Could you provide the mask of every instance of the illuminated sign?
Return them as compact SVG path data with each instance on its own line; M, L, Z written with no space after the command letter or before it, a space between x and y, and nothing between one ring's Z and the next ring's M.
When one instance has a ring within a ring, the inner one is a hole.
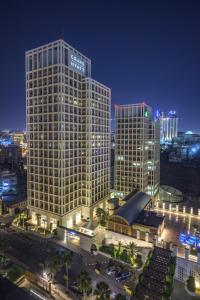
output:
M69 51L69 66L80 73L85 75L86 71L86 67L85 62L81 57L73 52Z
M187 234L181 233L179 237L179 240L182 244L191 246L196 248L200 248L200 238L195 236L191 234Z

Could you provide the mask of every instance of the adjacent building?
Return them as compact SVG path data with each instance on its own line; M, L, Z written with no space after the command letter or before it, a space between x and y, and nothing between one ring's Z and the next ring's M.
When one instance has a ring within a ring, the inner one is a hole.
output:
M169 111L166 117L163 112L161 113L159 117L160 121L160 139L161 143L170 142L172 141L172 139L177 137L178 133L178 117L176 113L176 111Z
M91 220L97 206L104 206L109 197L110 189L110 127L111 93L109 88L91 78L91 61L75 49L62 40L59 40L26 52L26 96L27 118L28 162L28 201L33 223L51 229L55 228L58 224L70 228L84 220Z
M158 193L160 178L160 134L159 120L154 120L152 116L152 110L146 103L139 103L138 104L120 105L115 106L115 191L117 196L123 198L131 192L134 191L141 191L155 197Z
M151 197L145 193L141 192L134 193L133 192L125 197L125 204L119 207L115 213L109 217L106 235L106 242L111 243L118 244L120 241L124 244L129 243L133 238L135 239L144 241L148 243L153 243L154 239L158 239L161 235L164 227L164 216L159 216L154 212L150 210L152 205L152 201Z

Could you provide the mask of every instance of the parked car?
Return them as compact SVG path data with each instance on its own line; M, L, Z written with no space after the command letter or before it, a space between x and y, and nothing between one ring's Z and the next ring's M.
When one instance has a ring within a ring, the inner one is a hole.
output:
M108 275L112 275L116 273L117 269L114 265L113 267L109 268L107 268L106 272Z
M118 273L116 277L115 276L116 281L122 281L126 279L131 277L132 276L132 272L126 272L122 273Z

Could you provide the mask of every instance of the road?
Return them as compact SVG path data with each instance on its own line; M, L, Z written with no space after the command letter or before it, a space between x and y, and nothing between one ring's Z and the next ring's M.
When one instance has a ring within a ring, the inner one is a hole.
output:
M18 232L14 230L10 231L6 230L0 230L0 243L6 243L6 249L5 253L11 257L24 264L31 272L36 273L41 276L42 272L42 268L41 265L50 254L50 249L54 247L61 251L64 251L68 249L67 247L53 241L50 242L41 237L33 237L30 233L26 232ZM108 284L113 294L124 293L122 284L117 282L114 277L107 275L105 271L107 264L108 260L103 256L95 256L89 253L82 250L78 247L72 245L69 250L73 250L74 253L73 258L73 263L71 268L69 271L69 284L76 280L81 271L86 270L89 274L92 279L92 287L95 288L97 282L104 281ZM65 273L65 268L63 267L60 272L58 272L56 277L57 283L65 285L64 277ZM96 274L95 269L96 260L100 261L102 266L100 275Z

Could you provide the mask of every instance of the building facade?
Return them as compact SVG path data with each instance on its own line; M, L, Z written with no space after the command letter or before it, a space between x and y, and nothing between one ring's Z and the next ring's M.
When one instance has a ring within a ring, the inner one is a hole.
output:
M175 111L170 111L167 116L164 116L164 113L162 112L159 118L160 118L160 139L161 143L167 142L165 141L171 142L173 138L176 138L178 134L178 117Z
M158 192L160 179L160 148L159 143L160 139L159 134L159 121L154 121L152 117L151 108L143 102L138 104L124 105L119 105L115 107L115 122L116 126L115 139L115 191L117 196L122 198L134 190L144 192L152 196L156 196Z
M89 219L93 217L95 207L104 204L109 195L110 189L110 125L111 93L110 89L91 78L91 61L86 57L62 40L59 40L26 52L26 96L27 118L27 136L29 152L28 157L28 201L33 223L50 229L55 228L58 224L69 227L79 224L82 219Z

